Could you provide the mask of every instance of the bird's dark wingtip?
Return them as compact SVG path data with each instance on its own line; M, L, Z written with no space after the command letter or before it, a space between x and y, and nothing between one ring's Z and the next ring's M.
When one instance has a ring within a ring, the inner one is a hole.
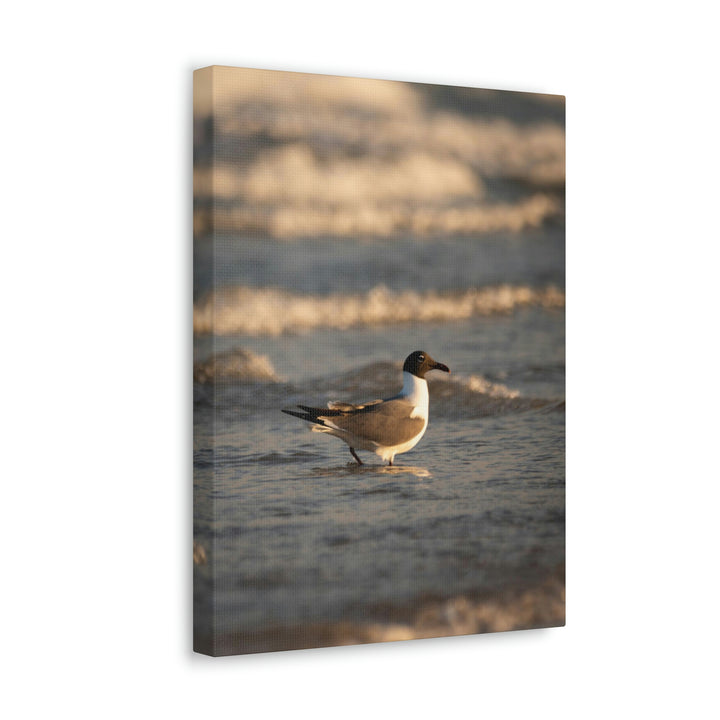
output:
M283 407L280 411L286 414L301 418L301 419L305 419L307 418L307 414L305 413L301 413L297 411L284 408Z
M301 408L303 412L287 409L281 409L282 412L292 416L296 417L305 421L320 425L325 425L324 421L311 412L314 409L299 405L297 407Z

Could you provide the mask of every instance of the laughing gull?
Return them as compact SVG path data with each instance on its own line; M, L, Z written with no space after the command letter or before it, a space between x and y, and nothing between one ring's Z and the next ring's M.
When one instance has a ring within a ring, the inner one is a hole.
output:
M313 423L312 431L327 433L339 438L348 444L351 453L359 465L363 464L356 452L356 448L374 452L392 465L395 455L409 451L417 444L424 434L428 425L429 395L425 373L434 369L450 372L447 366L432 359L425 351L415 351L408 356L403 367L404 385L399 395L383 400L377 400L357 405L339 402L329 402L327 409L297 405L304 412L282 409L283 412Z

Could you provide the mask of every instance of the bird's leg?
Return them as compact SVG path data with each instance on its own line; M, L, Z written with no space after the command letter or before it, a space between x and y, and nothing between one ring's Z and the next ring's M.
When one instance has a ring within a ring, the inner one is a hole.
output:
M364 464L362 462L356 453L354 448L351 447L349 448L351 453L359 465L360 465Z
M392 457L389 461L388 466L393 466L393 462Z

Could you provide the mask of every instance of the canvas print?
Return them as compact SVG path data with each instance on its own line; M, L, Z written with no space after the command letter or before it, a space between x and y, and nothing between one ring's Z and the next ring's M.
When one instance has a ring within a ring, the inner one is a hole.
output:
M194 364L194 649L215 656L562 626L565 620L565 101L563 96L212 66L194 73Z

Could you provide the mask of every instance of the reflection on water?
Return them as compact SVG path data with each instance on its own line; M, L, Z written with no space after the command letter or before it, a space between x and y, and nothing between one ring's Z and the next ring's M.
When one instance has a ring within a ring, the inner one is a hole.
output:
M378 469L380 474L393 475L412 475L418 478L428 478L433 476L428 469L423 467L396 465L391 466L384 466Z
M397 463L391 466L380 464L381 460L377 460L374 464L372 460L367 462L363 461L363 465L358 464L353 459L343 466L321 467L313 467L307 474L316 477L330 476L335 477L340 474L360 477L371 476L394 475L411 475L420 478L426 478L433 476L427 468L398 464Z

